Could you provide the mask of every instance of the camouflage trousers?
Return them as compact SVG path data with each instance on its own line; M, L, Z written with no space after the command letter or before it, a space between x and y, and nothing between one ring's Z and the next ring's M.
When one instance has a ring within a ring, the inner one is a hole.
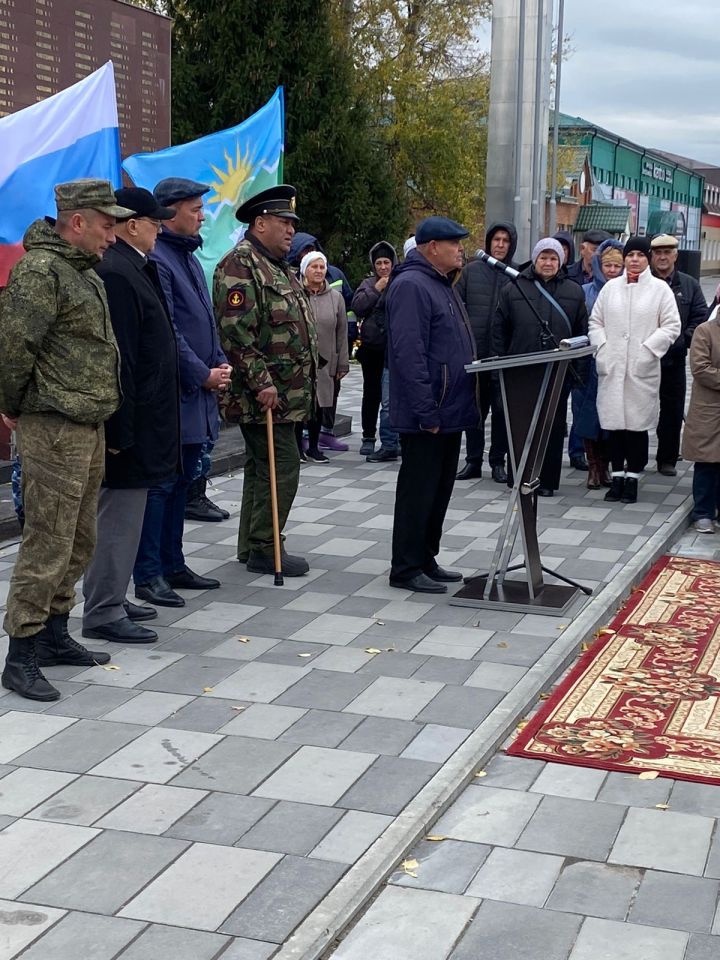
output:
M243 562L247 560L250 551L256 551L269 556L273 556L273 536L267 436L265 424L242 424L241 428L246 445L246 461L244 469L244 481L238 540L238 559ZM284 529L298 486L300 471L299 453L295 437L295 423L281 423L274 426L274 442L278 498L278 510L280 531Z
M34 636L42 629L50 615L69 613L75 602L75 584L92 558L95 546L98 493L104 471L104 429L102 423L96 426L74 423L58 413L21 414L17 432L19 452L22 459L22 491L25 513L23 536L10 584L4 628L11 637L22 638Z

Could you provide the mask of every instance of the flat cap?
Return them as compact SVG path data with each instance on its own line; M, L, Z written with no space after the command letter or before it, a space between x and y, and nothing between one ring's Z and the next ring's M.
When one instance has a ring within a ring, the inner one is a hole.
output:
M651 249L664 248L676 248L680 245L677 237L667 234L663 234L657 236L652 239L651 244Z
M124 220L134 217L145 217L156 220L168 220L174 218L177 211L173 208L161 206L149 190L142 188L133 187L120 189L114 192L116 200L122 207L129 208L132 212L117 219Z
M607 231L598 229L592 229L585 232L582 237L582 241L594 244L599 244L608 239L611 239L611 235Z
M288 184L280 184L262 191L247 199L236 211L236 217L240 222L249 224L257 217L266 214L298 222L299 218L296 213L296 188Z
M118 204L111 184L108 180L86 178L55 185L54 189L57 212L72 210L94 209L107 215L119 218L130 216L134 211Z
M184 178L170 177L158 182L153 191L153 195L159 204L166 206L179 201L196 198L210 191L211 187L207 184Z
M415 235L416 244L420 245L435 240L456 240L465 238L469 236L469 231L460 224L453 220L442 216L431 216L418 223Z

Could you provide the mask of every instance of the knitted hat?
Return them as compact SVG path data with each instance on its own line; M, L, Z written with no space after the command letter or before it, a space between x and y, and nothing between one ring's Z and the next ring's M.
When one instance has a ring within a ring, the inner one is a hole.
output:
M542 252L547 251L554 252L557 256L560 264L562 265L564 261L564 252L561 243L557 240L551 237L547 237L538 241L533 248L531 259L534 265L537 259Z
M632 236L627 241L623 250L623 258L627 257L632 252L637 251L643 254L649 261L650 259L651 244L649 238L642 236Z
M410 236L405 242L403 246L403 256L406 257L410 250L415 249L417 245L416 241L414 236Z
M600 255L600 260L601 264L612 263L622 266L624 261L622 251L614 247L607 247Z
M322 260L327 268L327 261L325 254L320 251L311 251L302 258L300 265L300 275L304 277L308 266L314 261L318 259Z

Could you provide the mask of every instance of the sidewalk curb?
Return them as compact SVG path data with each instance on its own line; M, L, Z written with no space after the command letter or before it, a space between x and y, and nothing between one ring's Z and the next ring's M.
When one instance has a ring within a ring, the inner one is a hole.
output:
M578 647L614 614L630 591L664 552L687 522L693 499L689 495L673 512L617 577L583 607L572 623L420 792L303 922L275 956L273 960L318 960L331 954L334 940L349 926L386 879L402 856L421 839L428 829L471 781L475 773L495 752L536 699L578 656Z

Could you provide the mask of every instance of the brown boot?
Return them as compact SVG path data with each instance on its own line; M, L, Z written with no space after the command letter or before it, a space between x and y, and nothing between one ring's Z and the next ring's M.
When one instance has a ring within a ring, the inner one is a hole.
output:
M601 483L601 462L598 457L598 445L593 441L585 439L584 444L585 453L588 465L587 489L594 490L600 489ZM605 472L607 472L607 464L605 464Z

